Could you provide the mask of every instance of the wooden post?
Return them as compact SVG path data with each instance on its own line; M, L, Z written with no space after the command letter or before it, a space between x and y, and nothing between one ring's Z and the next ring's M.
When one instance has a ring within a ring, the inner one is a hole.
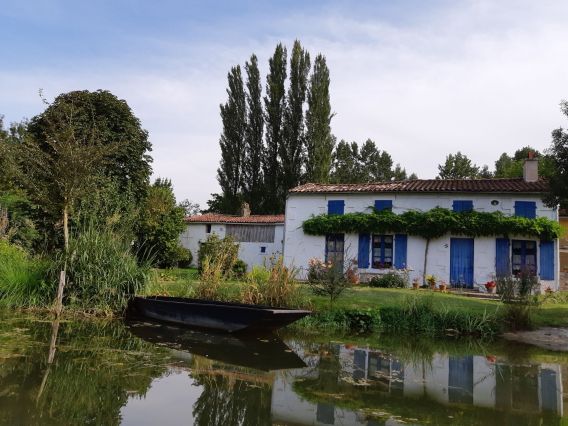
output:
M65 269L61 271L60 272L60 276L57 295L56 302L56 316L58 319L62 311L63 305L63 293L65 285L66 277L66 266Z

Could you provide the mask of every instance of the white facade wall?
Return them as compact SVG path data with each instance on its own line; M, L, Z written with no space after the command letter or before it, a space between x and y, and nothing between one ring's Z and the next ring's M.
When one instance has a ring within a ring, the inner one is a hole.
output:
M308 194L292 194L287 199L285 217L284 260L288 266L293 266L299 269L301 278L305 278L309 259L314 258L325 259L325 237L304 235L301 223L313 216L327 213L328 200L343 200L345 204L345 213L364 212L372 212L376 200L392 200L394 213L400 214L410 210L428 211L436 207L452 209L454 200L472 200L475 211L490 212L499 211L506 215L513 215L515 201L535 201L537 217L544 217L558 221L558 213L556 209L546 207L537 194L478 194L474 193L434 194L407 193L393 194L378 193L354 194L339 193L335 194L312 193ZM482 285L491 280L495 272L495 237L483 237L474 239L474 285ZM450 283L450 240L453 236L449 234L439 239L430 241L427 269L427 273L435 275L438 279ZM411 269L410 278L421 278L423 273L426 241L420 237L408 236L407 253L407 267ZM358 249L358 234L345 234L345 259L357 259ZM555 281L542 281L542 288L549 286L553 289L558 289L559 285L558 275L559 267L558 241L555 241ZM537 240L535 238L520 236L508 236L512 239ZM360 273L378 273L377 269L360 269ZM537 270L540 271L539 253L537 248ZM499 201L497 205L492 205L493 200Z
M263 224L263 226L275 226L275 237L273 243L263 242L239 242L239 258L246 263L249 270L254 266L267 264L272 256L276 258L283 254L284 229L284 224ZM207 232L207 224L203 223L188 223L185 231L181 234L180 239L182 246L190 250L193 256L192 266L197 266L198 262L198 254L200 242L206 241L209 235ZM224 239L226 232L226 228L225 224L211 224L211 234L215 234ZM265 247L265 253L261 252L261 247ZM258 224L251 224L248 226L255 226Z

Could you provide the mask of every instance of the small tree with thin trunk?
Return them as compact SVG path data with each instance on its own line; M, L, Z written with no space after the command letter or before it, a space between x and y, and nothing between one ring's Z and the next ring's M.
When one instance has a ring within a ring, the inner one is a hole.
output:
M57 108L49 108L41 115L47 124L41 139L29 138L25 140L23 150L25 183L33 199L50 215L60 218L63 240L63 246L67 256L69 247L69 219L78 200L96 187L98 173L113 150L112 146L101 144L95 120L89 123L89 132L76 132L77 125L84 128L85 123L77 123L74 104L62 104ZM57 314L61 313L66 270L65 266L61 272L56 305ZM43 103L49 104L42 96Z

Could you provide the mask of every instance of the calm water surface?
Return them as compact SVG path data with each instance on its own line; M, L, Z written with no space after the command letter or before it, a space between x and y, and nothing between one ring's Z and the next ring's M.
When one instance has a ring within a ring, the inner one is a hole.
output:
M562 389L568 389L568 356L509 343L451 342L385 337L370 339L357 338L350 340L318 336L307 337L293 334L245 339L197 332L144 322L62 322L58 324L28 316L0 313L0 425L122 424L129 425L363 425L367 426L408 424L459 425L568 425L568 400Z

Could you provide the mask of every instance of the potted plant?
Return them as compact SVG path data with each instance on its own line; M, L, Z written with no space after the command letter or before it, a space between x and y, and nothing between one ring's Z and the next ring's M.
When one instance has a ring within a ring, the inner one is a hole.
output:
M414 278L412 284L413 289L418 289L420 287L419 278Z
M549 286L547 286L545 290L545 294L550 295L554 292L552 288Z
M496 285L495 281L491 280L493 281L488 281L485 285L485 287L488 293L493 294L497 293L496 292Z
M443 281L442 281L439 286L439 290L442 291L446 291L447 288L447 284Z
M427 275L426 277L426 281L430 287L430 289L434 290L436 286L436 277L433 275Z

